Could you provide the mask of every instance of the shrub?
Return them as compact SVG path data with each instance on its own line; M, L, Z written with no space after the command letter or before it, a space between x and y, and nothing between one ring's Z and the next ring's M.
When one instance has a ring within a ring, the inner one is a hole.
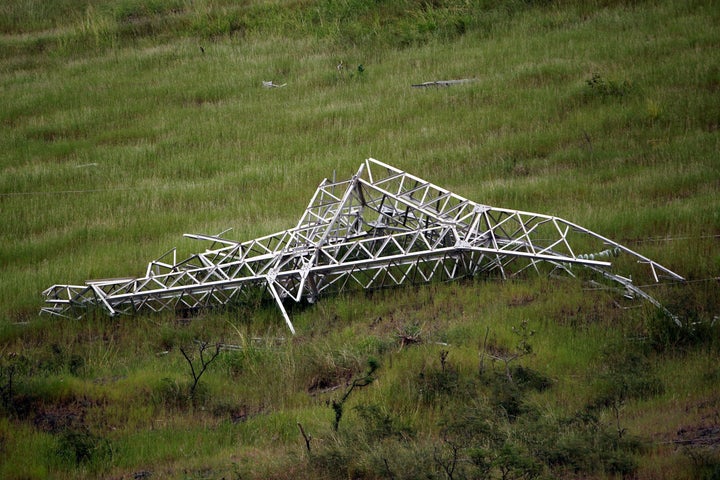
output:
M344 479L348 478L348 468L354 455L353 452L341 441L335 438L335 441L329 443L314 453L310 458L310 466L317 472L321 478L336 479Z
M693 478L700 480L720 480L720 453L717 449L710 446L688 446L682 449L683 454L690 458L692 462L692 472Z
M606 407L632 399L645 399L660 394L664 391L664 386L661 380L652 373L652 368L648 358L636 350L627 346L622 345L606 349L602 357L602 365L597 375L596 385L598 393L593 406L598 407Z
M334 388L347 383L353 376L361 371L363 364L363 359L358 353L351 350L332 350L326 347L314 347L306 350L302 356L301 369L297 379L302 382L307 391L311 392Z
M161 407L173 410L185 410L191 405L190 386L185 382L181 382L172 378L166 377L161 379L159 383L153 388L150 396L152 404L157 407ZM202 398L207 391L203 388L198 388L196 392L196 398Z
M645 326L649 342L652 348L658 352L664 352L668 351L675 352L684 351L694 348L705 347L715 350L720 349L720 321L717 316L710 319L698 318L697 313L690 311L684 317L681 326L672 318L659 312L649 318Z
M522 434L525 445L534 457L556 473L566 472L592 474L600 472L627 475L635 471L637 465L633 455L640 450L641 443L632 436L626 435L619 437L612 428L601 424L595 410L582 410L571 417L559 418L552 417L524 418L515 426Z
M367 478L386 478L399 480L404 479L435 478L434 471L432 447L420 442L406 442L393 439L373 445L363 456L364 472Z
M606 79L597 73L594 73L590 79L586 80L586 84L590 93L604 98L613 97L623 97L632 91L633 85L627 80L620 81L610 80Z
M433 461L433 445L412 438L414 431L400 420L386 413L379 405L360 405L355 409L362 423L348 423L356 428L346 428L317 443L309 456L309 466L313 473L313 478L391 478L400 479L437 478Z
M112 457L112 448L110 443L107 439L90 433L86 428L81 429L67 429L60 435L57 452L58 456L70 464L76 466L87 464L99 468L107 464Z
M440 352L440 362L439 366L432 366L424 368L418 375L416 379L416 388L422 402L429 404L447 400L456 397L467 397L474 389L473 381L467 378L463 378L456 367L449 363L447 359L449 352L445 350Z
M14 354L11 354L6 356L0 357L0 406L6 412L10 414L17 413L18 407L22 406L22 402L18 403L16 398L18 381L28 372L30 363L26 356Z
M512 371L512 377L519 388L523 390L531 390L541 392L546 390L551 387L553 383L550 378L535 370L528 367L517 365L511 369Z
M531 412L529 405L525 401L525 394L529 391L544 391L552 386L551 380L542 374L530 368L517 365L507 370L512 373L512 377L496 372L491 372L483 377L484 383L489 389L489 400L492 407L502 412L510 420L515 420L521 415Z
M410 425L402 422L390 415L382 406L375 404L366 405L362 404L354 407L362 423L362 431L367 440L372 442L389 438L407 439L413 436L414 432Z

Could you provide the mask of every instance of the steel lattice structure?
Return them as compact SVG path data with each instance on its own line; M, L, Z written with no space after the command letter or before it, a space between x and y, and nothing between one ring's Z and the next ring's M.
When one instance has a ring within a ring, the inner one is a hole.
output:
M189 238L213 242L211 248L178 262L174 249L149 264L144 277L90 281L81 286L55 285L43 292L47 303L43 313L79 318L92 308L105 309L110 315L132 314L142 311L194 309L245 301L260 291L274 298L290 330L295 331L283 304L285 300L314 302L319 296L352 287L371 289L458 278L494 272L505 278L530 270L575 275L576 267L619 285L629 295L642 297L664 310L655 299L636 286L629 276L613 273L611 260L621 255L640 265L632 271L657 283L662 278L684 280L680 275L626 247L578 225L557 217L478 204L375 159L367 159L351 179L338 182L322 181L295 228L241 243L218 236L186 234Z

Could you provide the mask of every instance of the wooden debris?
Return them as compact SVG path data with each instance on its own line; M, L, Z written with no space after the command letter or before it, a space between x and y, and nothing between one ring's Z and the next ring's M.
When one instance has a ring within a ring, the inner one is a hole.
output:
M433 86L437 87L442 86L446 87L451 85L469 83L476 81L475 79L457 79L455 80L445 80L431 81L418 84L413 84L412 87L420 88L421 87L429 87Z

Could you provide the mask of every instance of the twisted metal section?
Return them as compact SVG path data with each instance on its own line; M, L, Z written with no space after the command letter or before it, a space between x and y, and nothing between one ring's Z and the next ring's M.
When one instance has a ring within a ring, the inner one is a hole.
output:
M663 278L683 281L680 275L628 248L578 225L553 216L493 207L476 203L375 159L367 159L350 180L337 182L323 181L316 190L304 213L294 228L242 243L223 238L224 232L215 236L186 234L189 238L212 242L209 249L177 262L175 249L149 263L144 277L87 281L85 285L54 285L43 292L47 305L41 312L80 319L90 309L102 309L113 315L151 311L195 309L249 301L260 294L272 297L276 302L291 332L296 333L284 305L285 300L314 302L321 296L351 288L374 289L493 273L508 278L530 269L538 273L575 275L576 265L620 285L628 295L642 297L668 313L660 303L635 285L630 277L612 273L613 258L630 258L632 273L656 282Z

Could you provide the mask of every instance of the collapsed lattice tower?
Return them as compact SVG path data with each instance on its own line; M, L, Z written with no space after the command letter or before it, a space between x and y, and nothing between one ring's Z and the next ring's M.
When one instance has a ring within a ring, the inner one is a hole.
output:
M292 333L294 329L283 303L287 299L314 301L322 295L352 286L370 289L458 278L494 272L506 278L527 270L574 275L572 266L579 266L623 287L627 294L642 297L664 310L656 300L635 285L630 277L613 273L611 260L620 255L631 257L643 267L640 272L656 282L662 277L683 281L680 275L626 247L573 223L553 216L493 207L476 203L377 160L367 159L351 179L338 182L322 181L295 228L241 243L218 236L186 234L189 238L213 242L211 248L178 262L174 250L149 263L144 277L91 281L82 286L55 285L43 292L48 306L42 309L43 313L80 318L91 308L105 309L110 315L174 309L195 309L245 301L263 291L274 298Z

